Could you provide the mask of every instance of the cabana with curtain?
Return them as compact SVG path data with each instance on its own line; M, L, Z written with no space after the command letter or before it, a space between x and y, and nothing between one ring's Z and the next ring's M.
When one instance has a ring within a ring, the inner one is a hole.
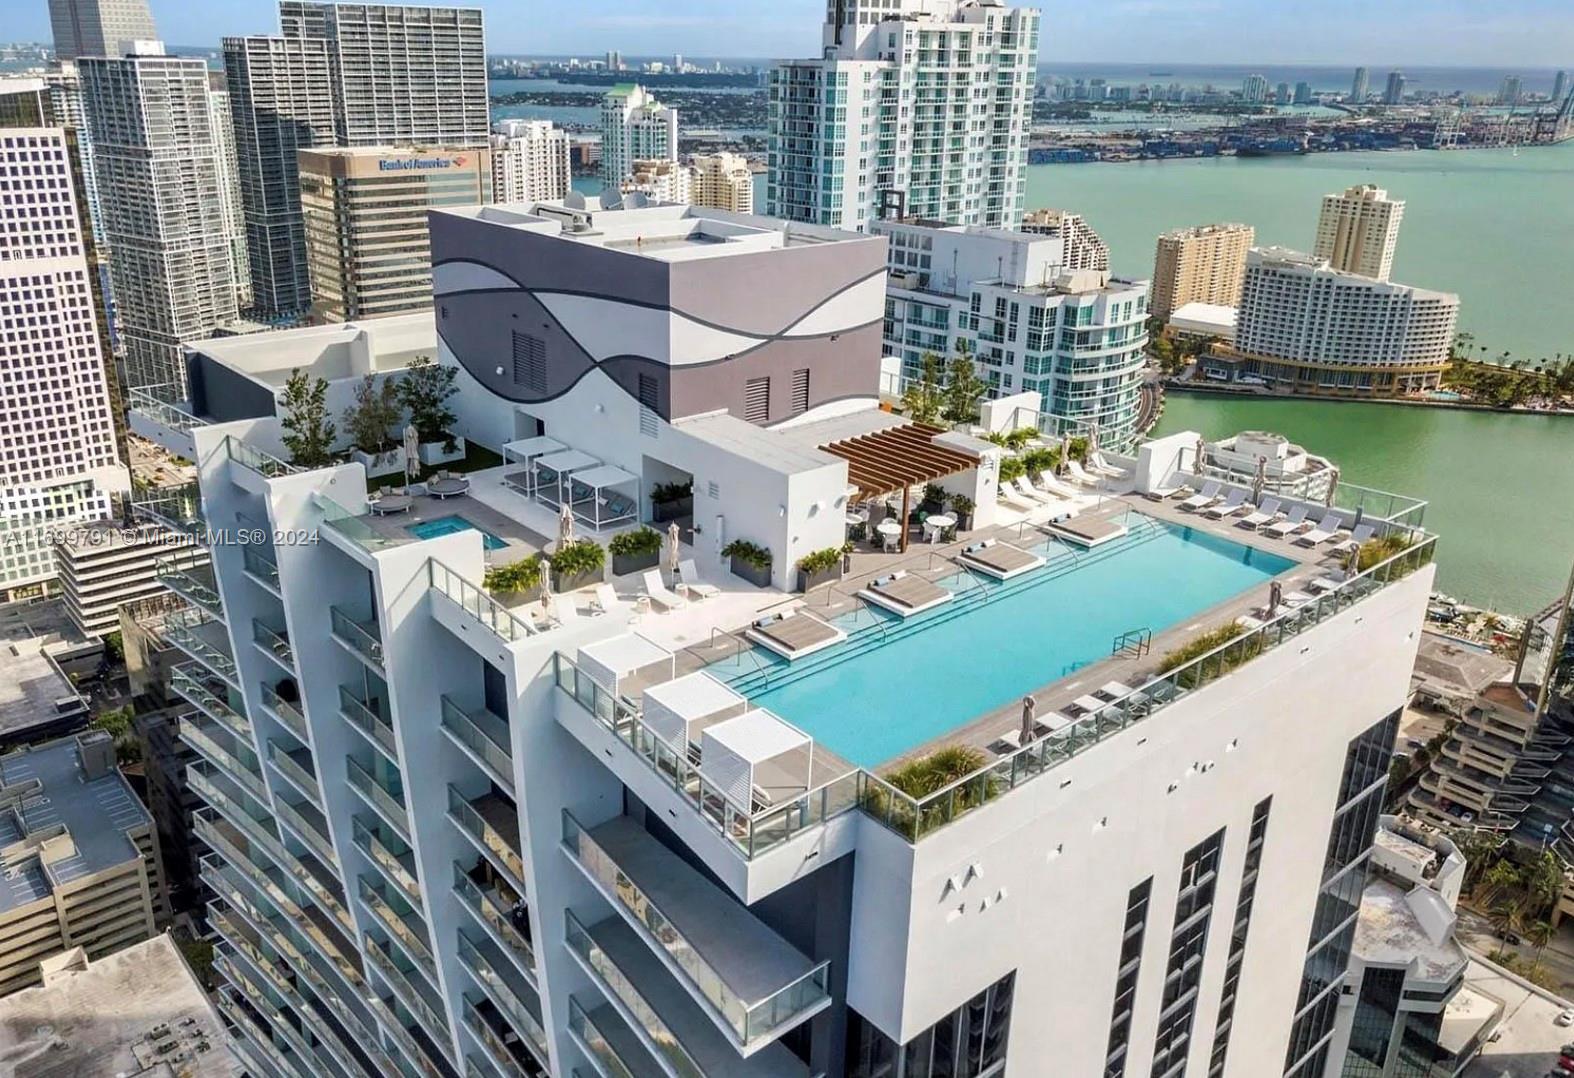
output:
M502 482L528 496L534 495L535 477L533 463L537 458L562 451L566 448L560 441L544 435L509 442L501 446L505 469ZM521 465L517 468L511 468L512 465Z
M576 518L597 530L613 525L638 519L638 477L614 465L604 464L587 470L574 472L568 478L569 503Z
M532 470L534 474L534 495L536 500L555 510L560 508L568 494L568 478L572 473L597 467L602 462L588 454L572 448L535 458Z
M695 763L699 757L701 737L705 729L741 714L748 709L748 701L710 674L699 671L647 689L643 697L643 717L647 726L675 750Z

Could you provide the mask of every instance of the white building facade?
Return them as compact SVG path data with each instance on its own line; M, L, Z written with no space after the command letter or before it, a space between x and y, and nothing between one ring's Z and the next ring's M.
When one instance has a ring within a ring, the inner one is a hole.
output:
M496 202L506 203L565 198L571 188L572 174L570 162L569 135L548 121L504 120L494 125L490 141L492 173L492 197Z
M210 119L217 149L218 186L222 224L231 254L231 266L238 306L242 311L251 307L253 297L243 202L241 192L232 112L228 92L221 88L209 88Z
M1015 228L1023 216L1028 133L1038 48L1039 12L998 2L836 0L828 5L820 59L782 61L771 72L768 94L769 178L767 192L768 212L779 217L861 230L889 213L950 223Z
M714 154L690 156L687 167L690 171L690 200L694 205L745 214L754 213L754 175L746 159L736 154L722 152Z
M1135 438L1145 346L1148 291L1146 281L1121 281L1094 270L1074 270L1064 265L1068 249L1077 256L1076 244L1065 237L880 220L873 229L890 240L884 344L887 355L900 356L904 381L921 376L926 353L945 362L965 352L996 397L1035 391L1041 399L1040 419L1048 433L1085 433L1096 426L1101 444L1125 448Z
M1355 185L1341 193L1325 195L1322 200L1314 250L1316 256L1327 260L1334 269L1382 280L1389 279L1405 205L1404 201L1390 198L1387 191L1374 185Z
M636 83L616 86L605 95L601 107L601 173L605 185L614 189L633 173L638 161L667 161L676 166L678 159L678 111L662 104L642 86Z

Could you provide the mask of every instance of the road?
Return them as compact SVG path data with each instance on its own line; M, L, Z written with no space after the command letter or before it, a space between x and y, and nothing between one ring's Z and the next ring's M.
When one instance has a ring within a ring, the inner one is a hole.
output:
M1550 989L1566 997L1574 998L1574 922L1566 921L1540 957L1540 968L1558 980ZM1488 918L1461 906L1458 910L1458 924L1456 928L1456 938L1463 946L1490 959L1498 952L1499 942L1495 937L1495 930ZM1526 944L1505 946L1506 951L1521 956L1527 963L1536 961L1535 948Z

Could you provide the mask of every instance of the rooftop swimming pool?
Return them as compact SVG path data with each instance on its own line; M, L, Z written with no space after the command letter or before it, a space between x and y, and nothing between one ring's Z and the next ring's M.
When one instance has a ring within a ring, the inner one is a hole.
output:
M469 530L480 532L486 550L497 550L508 546L503 540L479 527L461 516L454 514L407 525L405 529L420 539L429 539Z
M834 620L850 635L845 642L792 663L758 647L707 668L761 706L781 716L854 765L871 769L1110 655L1114 639L1124 631L1147 628L1155 635L1294 566L1292 560L1203 532L1132 513L1129 535L1107 547L1073 555L1064 544L1047 538L1032 549L1050 559L1044 567L1001 584L962 571L936 581L958 597L907 620L863 609Z

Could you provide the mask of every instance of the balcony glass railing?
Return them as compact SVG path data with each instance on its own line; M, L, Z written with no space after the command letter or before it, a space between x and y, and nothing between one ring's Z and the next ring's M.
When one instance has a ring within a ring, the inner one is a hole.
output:
M295 660L293 650L287 636L282 632L268 626L258 619L253 619L253 640L256 645L293 675L295 671Z
M352 818L352 840L357 847L383 874L388 881L399 890L410 903L418 908L422 905L422 895L415 869L413 856L408 846L400 839L380 836L358 818Z
M143 415L176 432L186 434L197 428L208 424L208 420L198 417L186 408L186 393L183 387L173 382L128 389L126 399L128 410Z
M367 936L365 951L372 964L388 983L396 997L415 1018L435 1044L446 1051L449 1041L447 1022L394 961L391 953L385 946Z
M387 786L352 757L346 757L346 766L349 783L405 841L410 841L410 830L402 785L397 778L390 779Z
M180 737L221 770L233 781L263 804L268 803L268 795L260 776L259 763L249 748L242 747L236 740L233 750L223 745L220 736L234 740L232 735L216 724L208 727L199 722L183 721L180 725Z
M248 544L242 547L243 568L251 576L276 595L280 592L279 573L276 561L258 544Z
M308 813L321 819L320 814L308 806L295 806L280 798L274 800L274 807L278 816L312 852L329 865L338 865L336 855L329 834L308 817Z
M389 898L363 877L357 877L357 891L361 901L413 962L436 984L436 972L435 957L428 942L429 934L425 922L414 913L400 913Z
M456 863L454 867L454 890L462 905L473 914L491 934L495 943L531 976L535 976L536 960L532 943L515 925L513 915L515 901L507 898L496 888L487 888L472 878Z
M455 788L448 786L449 814L454 823L477 844L482 853L488 856L518 890L522 893L525 889L522 855L505 835L485 819L481 812Z
M306 722L298 701L285 700L272 686L263 683L261 690L263 705L273 717L303 744L309 744Z
M322 513L322 521L331 531L341 535L363 551L374 552L402 545L409 540L391 537L377 530L358 515L342 505L319 493L313 496L313 502Z
M289 782L319 806L323 804L321 789L314 771L314 767L310 768L300 762L291 754L283 750L278 742L268 742L269 760L272 766L284 775ZM309 750L299 750L310 760Z
M172 591L191 602L204 608L216 616L222 616L223 610L222 598L216 588L211 567L191 565L188 558L184 560L176 555L156 558L155 565L156 579Z
M494 1005L514 1027L517 1033L526 1040L544 1065L548 1057L547 1038L540 1021L482 951L478 948L461 932L458 937L458 951L461 962L469 969Z
M230 459L257 474L270 479L277 478L300 471L298 467L261 450L238 438L231 436L225 439L226 453Z
M732 1028L740 1043L746 1045L768 1036L824 1004L829 996L829 963L824 961L766 998L751 1004L738 997L694 944L662 912L653 899L626 874L566 809L564 813L564 844L607 895L614 896L628 914L647 931L646 940L659 947L673 964L683 971L692 986Z
M428 563L430 586L456 603L468 614L506 641L515 642L537 634L537 629L459 574L433 558Z
M383 651L379 626L375 620L357 621L338 607L330 607L332 633L347 648L380 671L383 663Z
M205 544L209 538L207 524L202 510L200 493L196 482L192 481L175 488L162 488L158 495L139 498L133 502L134 512L141 518L153 521Z
M569 1000L569 1028L590 1054L601 1071L612 1078L635 1078L634 1074L621 1058L614 1047L595 1025L575 998L571 996Z
M235 662L226 647L222 647L200 634L206 626L218 623L198 607L191 607L168 616L163 623L164 635L168 641L211 670L214 674L238 687Z
M371 740L390 762L397 765L398 759L395 737L390 723L379 707L375 709L348 687L339 686L340 714L351 725Z
M382 1027L397 1045L400 1055L398 1068L390 1068L390 1073L408 1076L424 1076L428 1078L447 1078L446 1072L423 1050L409 1029L397 1015L388 999L374 996L369 999L369 1004L380 1020Z
M502 1020L500 1016L488 1012L468 998L463 999L463 1020L482 1045L497 1068L511 1078L527 1078L529 1072L515 1056L513 1051L507 1044L505 1031L500 1027Z
M170 687L176 694L237 737L249 741L252 729L242 710L230 701L240 699L223 680L213 676L198 663L186 663L171 669Z
M449 696L443 695L440 700L441 726L450 736L475 757L492 780L512 794L514 789L512 761L508 744L508 728L506 722L489 711L482 710L468 711L459 707Z

